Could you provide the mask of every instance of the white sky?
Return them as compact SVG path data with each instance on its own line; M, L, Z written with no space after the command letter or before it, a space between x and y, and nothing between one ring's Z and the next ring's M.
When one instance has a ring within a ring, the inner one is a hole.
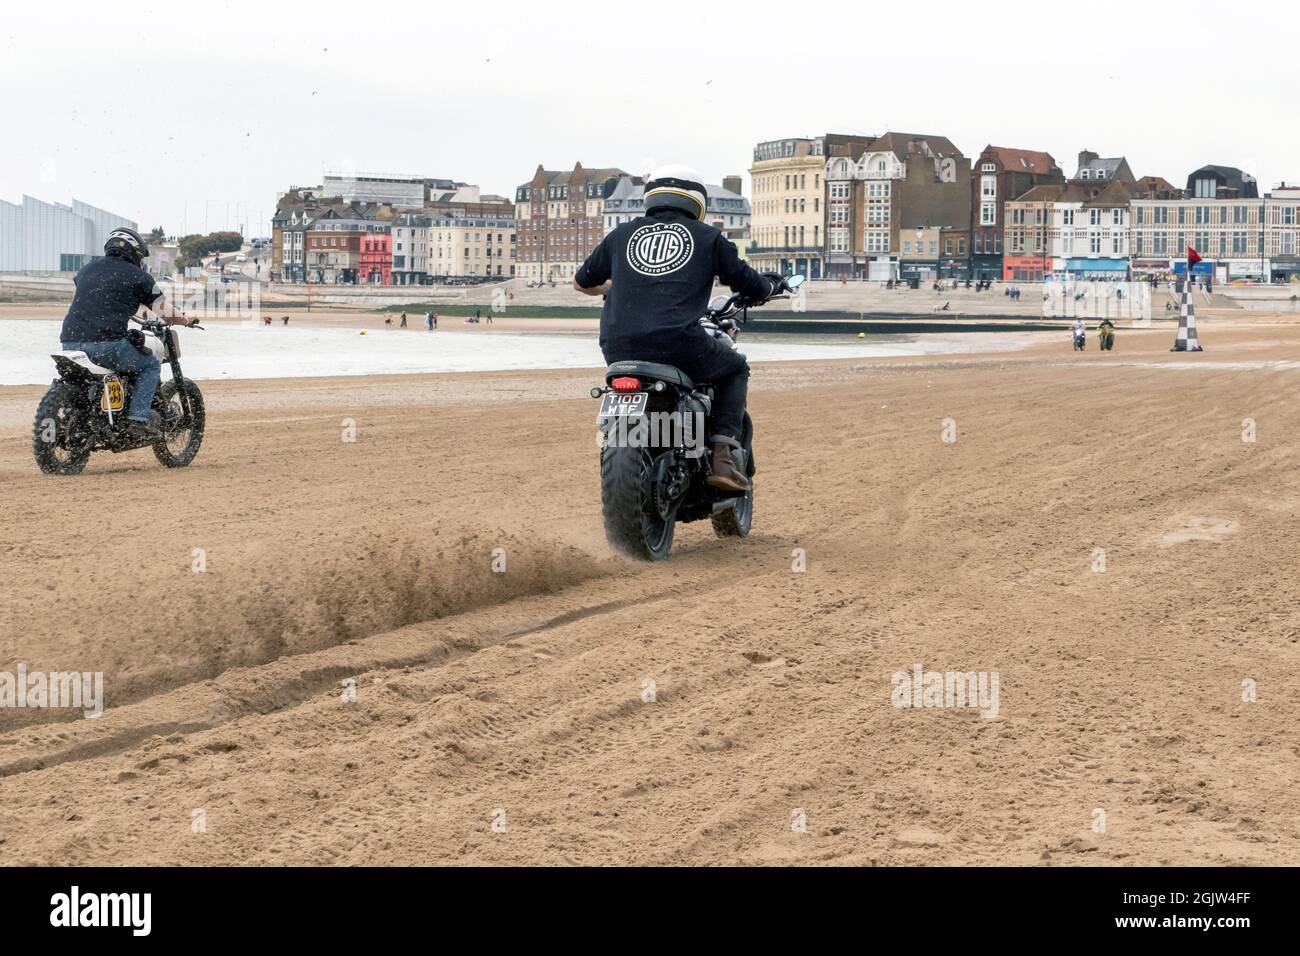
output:
M1079 149L1127 156L1136 175L1156 174L1182 186L1189 171L1207 162L1241 166L1269 189L1280 180L1300 181L1300 119L1297 74L1300 34L1293 12L1278 2L1152 4L1100 0L1072 3L931 3L659 2L425 3L401 1L124 2L5 3L0 16L0 196L15 202L25 193L59 203L79 198L172 233L249 225L250 233L264 232L278 191L319 182L326 167L456 178L509 197L541 161L551 168L616 165L637 173L657 162L686 162L712 181L747 171L754 142L788 136L894 130L947 135L972 159L987 144L1048 150L1071 175Z

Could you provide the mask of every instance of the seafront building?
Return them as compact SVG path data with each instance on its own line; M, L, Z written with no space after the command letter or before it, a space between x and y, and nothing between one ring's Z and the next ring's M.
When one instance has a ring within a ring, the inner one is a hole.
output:
M45 202L30 196L23 196L20 205L0 200L0 272L53 272L74 273L92 259L102 255L103 246L112 229L122 226L137 229L136 222L76 199L69 205Z

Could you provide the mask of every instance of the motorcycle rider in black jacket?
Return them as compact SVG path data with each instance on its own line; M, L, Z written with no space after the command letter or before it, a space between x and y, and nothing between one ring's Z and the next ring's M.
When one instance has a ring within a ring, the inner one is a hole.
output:
M698 322L706 310L716 277L755 304L768 299L783 287L781 278L758 273L741 261L735 246L718 229L703 222L708 196L700 176L686 166L665 166L651 174L644 189L645 216L618 226L601 242L575 274L573 288L589 295L605 296L600 323L600 344L606 363L634 360L674 365L695 380L715 385L713 418L711 486L741 495L750 489L749 480L732 459L731 450L740 448L749 372L745 356L707 333Z
M147 243L133 228L113 228L104 246L104 256L83 267L74 278L75 294L60 333L62 349L84 351L91 361L109 369L135 375L126 428L135 437L152 438L159 436L157 413L150 408L160 381L161 367L157 358L144 346L144 338L138 330L129 330L128 323L142 305L170 324L195 324L166 301L155 279L143 268L143 260L150 255Z

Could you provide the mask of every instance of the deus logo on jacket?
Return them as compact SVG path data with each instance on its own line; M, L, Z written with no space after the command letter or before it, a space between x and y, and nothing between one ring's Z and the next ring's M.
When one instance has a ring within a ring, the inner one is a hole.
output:
M635 271L648 276L658 276L677 271L690 260L694 247L694 241L688 228L680 223L672 222L655 222L637 228L628 241L626 252L628 263Z

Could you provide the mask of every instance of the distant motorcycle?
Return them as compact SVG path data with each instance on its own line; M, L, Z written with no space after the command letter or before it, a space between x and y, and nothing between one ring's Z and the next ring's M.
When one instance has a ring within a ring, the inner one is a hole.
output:
M1099 342L1100 350L1105 351L1109 351L1113 349L1114 339L1114 333L1113 328L1103 327L1099 329Z
M206 418L202 393L193 381L183 377L179 363L180 351L175 329L159 319L133 319L142 326L145 346L165 365L170 367L172 378L161 383L151 405L160 415L162 437L153 441L136 438L125 431L125 416L135 377L96 365L83 350L67 350L51 354L59 375L41 400L34 419L33 454L42 473L54 475L80 475L93 451L106 450L117 453L151 446L158 461L167 468L185 467L193 461L202 443Z
M1075 351L1082 351L1085 349L1086 333L1083 331L1074 332L1073 339L1073 346Z
M670 554L676 523L710 519L717 537L745 537L750 531L753 513L753 491L738 495L708 486L711 450L707 447L714 393L712 384L693 381L677 367L652 362L620 361L607 367L604 386L591 389L592 398L603 398L600 409L602 510L607 540L625 553L647 560L665 560ZM700 322L707 333L733 346L750 308L764 303L744 300L740 295L720 295L711 300ZM737 465L752 480L755 470L752 449L753 425L746 411L740 443L743 449L732 452ZM779 292L793 292L804 282L804 276L785 277Z

